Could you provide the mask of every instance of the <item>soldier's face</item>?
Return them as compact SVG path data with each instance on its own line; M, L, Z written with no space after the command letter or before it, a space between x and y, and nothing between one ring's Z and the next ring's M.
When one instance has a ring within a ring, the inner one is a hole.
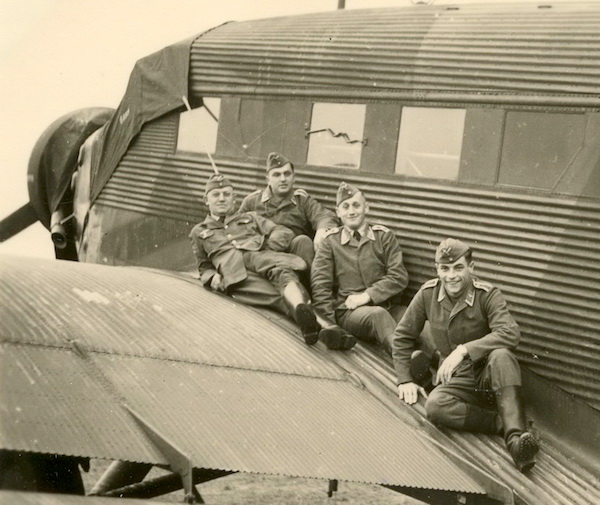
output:
M368 210L368 205L363 195L359 192L352 197L340 203L335 212L342 222L344 226L352 230L357 230L364 224Z
M436 263L437 274L442 282L447 294L452 298L458 298L467 290L472 281L472 276L474 272L474 264L471 260L469 264L464 256L454 263L448 264Z
M284 196L288 194L292 191L295 178L294 172L290 164L288 163L282 167L270 170L266 176L268 184L271 188L272 193L279 196Z
M210 191L205 197L205 202L209 209L210 213L216 216L227 216L233 209L235 200L232 186L227 186L222 188L216 188Z

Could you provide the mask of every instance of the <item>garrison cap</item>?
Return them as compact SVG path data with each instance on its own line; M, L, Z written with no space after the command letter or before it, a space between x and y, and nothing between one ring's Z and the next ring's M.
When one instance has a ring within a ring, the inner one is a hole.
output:
M208 193L214 189L225 187L234 187L228 178L221 174L213 174L207 182L204 195L206 196Z
M357 188L349 184L342 182L339 187L337 192L336 199L336 206L338 206L344 201L352 197L356 194L362 192Z
M280 168L284 166L289 163L292 169L295 169L291 161L281 154L276 152L271 152L268 156L267 161L266 168L267 174L270 170Z
M451 238L447 238L440 243L436 251L435 258L435 263L446 264L450 264L455 262L467 253L470 249L468 245L456 239Z

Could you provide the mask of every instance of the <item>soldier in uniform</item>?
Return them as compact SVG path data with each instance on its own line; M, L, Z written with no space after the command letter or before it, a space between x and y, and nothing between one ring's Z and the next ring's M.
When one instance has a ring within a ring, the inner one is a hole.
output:
M327 318L334 319L341 327L357 337L378 342L391 354L391 345L396 325L404 309L400 302L401 294L408 284L408 275L404 266L401 248L395 235L385 226L367 223L368 204L362 192L353 186L342 182L337 193L336 212L344 226L327 231L320 246L317 250L311 273L311 282L314 308Z
M449 238L440 243L435 255L435 262L438 278L426 282L416 294L396 329L393 344L393 357L398 379L399 398L409 404L416 403L419 391L427 396L411 374L411 359L421 358L414 350L416 341L426 321L429 321L433 344L439 356L439 366L434 383L438 385L430 392L425 404L426 414L434 423L455 429L493 434L503 434L509 452L520 471L526 471L534 466L539 445L534 435L528 432L520 395L521 377L519 365L512 351L520 341L520 331L500 290L474 277L474 265L470 248L463 242Z
M316 344L321 327L310 304L309 295L299 281L296 271L307 270L306 262L298 256L283 252L288 248L294 233L284 226L278 225L254 212L234 213L235 196L231 182L224 175L214 174L206 185L204 198L209 210L208 216L191 230L190 237L202 284L214 290L223 292L244 303L273 308L293 318L299 326L308 345ZM325 333L331 333L329 328Z
M304 259L310 269L314 256L314 251L320 242L325 231L330 228L338 226L338 222L334 214L325 208L304 190L294 188L295 173L293 164L281 154L273 152L268 155L266 167L267 173L266 177L267 187L261 190L257 190L245 197L240 206L239 212L255 211L260 215L269 219L290 229L294 232L294 237L287 252L298 255Z

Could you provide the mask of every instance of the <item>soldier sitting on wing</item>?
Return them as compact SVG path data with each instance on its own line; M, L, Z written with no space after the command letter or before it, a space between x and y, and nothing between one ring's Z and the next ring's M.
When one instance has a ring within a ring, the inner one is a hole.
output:
M223 292L242 302L250 305L270 307L292 317L299 326L308 345L316 343L320 333L329 338L343 339L342 330L325 323L326 329L318 322L305 289L299 281L296 272L308 269L306 263L302 258L282 251L288 248L294 233L284 226L278 225L254 212L234 213L235 196L231 182L223 175L215 174L207 182L204 199L210 212L203 222L198 224L192 229L190 236L202 284L214 290ZM346 348L351 347L350 342L345 342Z
M438 384L428 396L425 405L427 415L434 423L460 430L497 434L503 433L508 450L516 466L523 472L533 467L539 446L536 437L528 431L520 395L521 377L519 365L512 351L520 341L520 331L500 290L474 277L474 265L470 248L461 241L450 238L441 242L435 254L435 262L438 278L426 282L416 294L397 327L393 343L393 357L398 379L399 398L410 404L416 403L419 391L426 396L412 371L421 368L410 364L423 358L421 351L415 352L415 344L426 322L430 323L431 337L439 359L439 366L434 384Z
M303 258L310 269L314 256L314 251L320 242L326 229L338 226L338 222L334 214L323 206L303 189L294 188L295 174L294 167L290 160L278 153L273 152L268 155L266 167L267 173L266 177L267 183L267 188L257 190L245 197L240 206L239 212L255 211L260 215L287 227L293 231L294 237L287 252L295 254Z
M337 193L337 214L343 223L342 227L329 230L325 235L316 253L311 272L311 283L314 308L327 318L333 319L343 328L359 338L379 342L387 352L391 354L391 345L396 324L405 309L400 302L401 294L408 284L408 275L403 263L402 249L394 233L382 225L370 225L367 220L368 204L362 192L355 187L342 182Z

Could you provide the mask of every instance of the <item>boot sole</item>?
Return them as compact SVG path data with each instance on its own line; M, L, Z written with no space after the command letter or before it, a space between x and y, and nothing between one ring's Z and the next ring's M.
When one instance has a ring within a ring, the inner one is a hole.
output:
M518 443L519 447L517 457L515 462L519 470L524 473L529 471L536 464L535 457L539 450L539 443L533 434L526 432L520 436Z
M305 343L308 345L313 345L318 341L320 326L317 321L313 310L308 304L299 304L295 310L295 319L303 335Z
M319 333L319 340L325 344L328 349L333 350L347 350L352 348L356 343L356 338L350 335L344 333L341 329L335 328L324 328Z

